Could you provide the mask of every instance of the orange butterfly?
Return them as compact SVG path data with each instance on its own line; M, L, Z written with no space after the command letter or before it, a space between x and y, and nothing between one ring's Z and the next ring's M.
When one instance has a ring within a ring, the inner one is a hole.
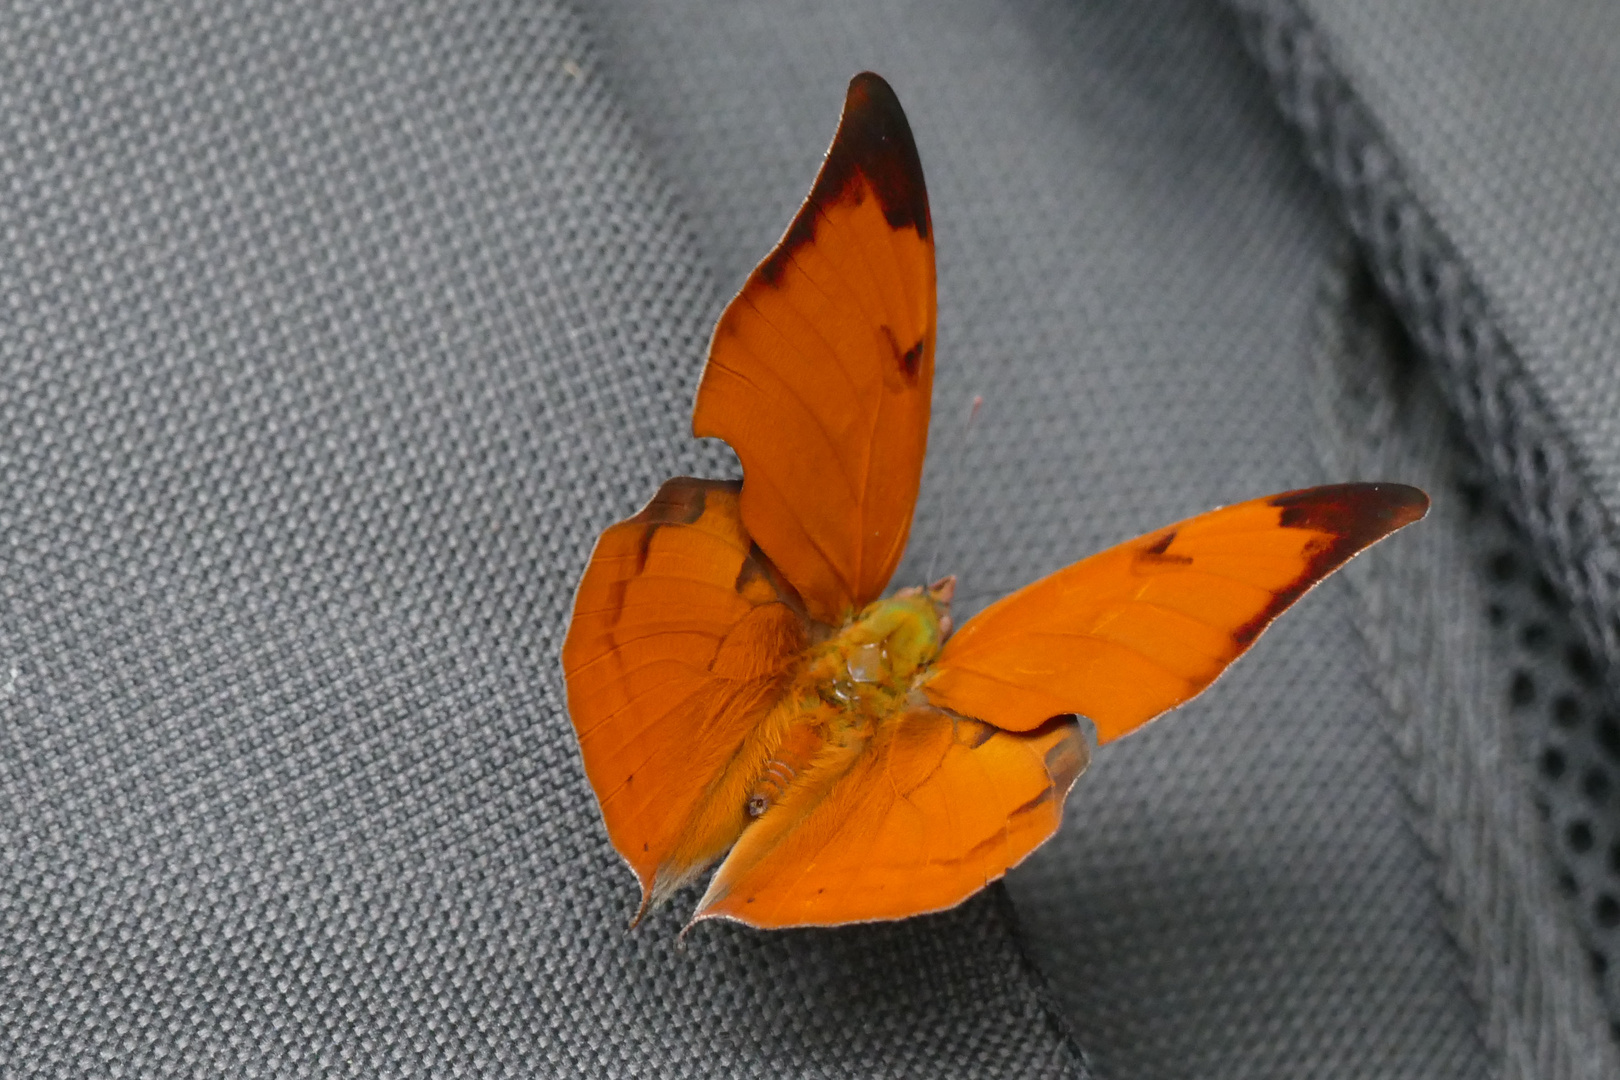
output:
M718 321L697 398L693 434L724 438L741 458L743 482L671 478L641 513L604 531L580 585L562 657L572 719L610 837L643 887L637 918L721 859L691 921L723 917L766 928L893 919L952 907L1004 874L1057 830L1067 792L1090 759L1076 714L1090 718L1102 743L1120 737L1205 689L1290 603L1362 549L1427 512L1425 493L1399 484L1343 484L1281 494L1206 513L1092 556L1000 600L952 634L952 578L880 599L906 545L923 466L934 368L935 268L929 209L917 150L899 101L881 77L865 72L851 82L840 126L803 208Z

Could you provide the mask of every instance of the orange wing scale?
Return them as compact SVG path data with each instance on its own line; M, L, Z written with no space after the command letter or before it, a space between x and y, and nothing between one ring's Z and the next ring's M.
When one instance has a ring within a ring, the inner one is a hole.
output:
M1002 875L1057 830L1066 794L1089 760L1075 713L1089 717L1106 743L1205 689L1297 598L1359 551L1425 513L1427 496L1401 484L1346 484L1286 493L1207 513L1089 557L1003 599L948 636L949 580L876 605L905 548L925 454L935 343L934 253L927 197L912 133L892 89L869 72L852 80L840 126L809 196L778 245L752 274L717 324L694 412L693 433L726 439L743 462L743 483L673 478L640 513L603 533L581 583L562 657L571 716L610 837L642 883L642 912L722 857L695 916L777 927L892 919L952 907Z
M774 704L808 640L806 622L773 567L741 528L736 483L679 477L666 482L642 513L603 532L581 584L562 654L570 710L585 764L611 838L643 884L643 905L680 884L729 847L743 827L740 804L731 830L710 821L696 838L690 825L702 815L709 785Z
M1209 512L1096 554L1004 598L968 622L945 645L925 690L931 703L960 714L980 717L1010 731L1032 730L1057 713L1078 713L1093 720L1102 743L1120 737L1203 690L1254 642L1264 628L1305 592L1364 548L1425 514L1429 498L1418 489L1398 484L1342 484L1285 493Z
M911 131L894 93L882 79L866 73L851 81L842 121L809 196L776 248L753 273L718 322L697 397L693 433L722 438L736 450L743 466L742 518L749 533L775 560L818 620L836 626L882 593L904 551L924 460L934 366L935 322L935 262L927 196Z

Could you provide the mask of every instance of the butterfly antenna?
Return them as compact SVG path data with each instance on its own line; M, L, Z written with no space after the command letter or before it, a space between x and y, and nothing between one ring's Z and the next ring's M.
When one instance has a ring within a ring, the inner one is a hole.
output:
M977 417L984 403L983 395L975 395L964 427L961 442L956 455L955 466L947 477L947 487L939 510L936 516L936 533L924 581L931 582L935 580L935 572L945 533L945 525L948 519L948 512L957 495L965 468L969 446Z

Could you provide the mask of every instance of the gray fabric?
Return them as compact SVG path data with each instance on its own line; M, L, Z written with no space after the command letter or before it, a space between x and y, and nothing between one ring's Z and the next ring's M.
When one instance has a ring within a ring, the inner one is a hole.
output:
M1508 673L1524 669L1525 634L1509 637L1495 628L1509 610L1524 611L1534 583L1513 578L1533 577L1523 544L1501 527L1499 507L1441 394L1432 369L1419 363L1387 302L1374 290L1370 273L1358 263L1324 289L1318 380L1319 447L1331 471L1347 478L1394 477L1420 484L1434 495L1432 514L1404 545L1382 545L1355 562L1343 575L1357 590L1359 627L1374 657L1374 679L1385 697L1417 826L1437 857L1449 924L1465 950L1471 992L1482 1008L1482 1029L1501 1076L1527 1079L1620 1076L1620 1057L1605 1025L1603 1007L1575 926L1561 902L1537 802L1522 702ZM1567 612L1550 611L1544 597L1538 606L1545 647L1573 634ZM1537 665L1546 690L1555 688L1544 661ZM1526 565L1516 574L1502 559Z
M1226 15L1202 3L913 3L653 5L613 0L590 9L611 80L687 207L700 241L735 282L765 252L802 196L831 130L847 75L865 66L885 73L909 109L930 183L940 262L940 340L933 440L915 545L901 578L919 578L938 546L937 571L959 573L971 607L1107 543L1213 505L1329 479L1315 446L1313 310L1341 236ZM1410 825L1387 705L1371 679L1350 590L1336 581L1314 594L1204 699L1127 741L1103 749L1074 793L1064 832L1009 880L1035 951L1064 997L1078 1037L1106 1077L1480 1076L1488 1068L1462 965L1443 924L1430 858ZM960 420L973 393L987 396L977 431L963 453Z
M1489 584L1491 599L1488 612L1502 660L1493 670L1493 689L1516 716L1517 750L1534 765L1533 787L1551 832L1558 890L1570 899L1575 924L1588 950L1582 960L1596 977L1612 1032L1620 1029L1620 818L1615 801L1620 789L1620 704L1574 624L1568 600L1556 591L1538 568L1534 549L1493 494L1491 485L1476 478L1470 490L1479 504L1470 525L1482 549L1478 561Z
M1533 5L1387 0L1359 4L1298 0L1297 5L1314 26L1330 64L1368 113L1410 193L1489 310L1489 317L1541 406L1569 443L1570 464L1613 523L1620 515L1620 368L1614 363L1620 342L1620 121L1620 7L1592 0L1561 0ZM1619 578L1607 582L1614 600Z
M1520 746L1528 753L1557 752L1565 775L1583 778L1615 768L1620 748L1620 536L1613 516L1617 493L1615 399L1620 382L1612 357L1620 321L1611 251L1620 157L1620 86L1612 60L1619 14L1611 5L1560 3L1521 9L1512 6L1391 3L1360 6L1244 1L1254 51L1272 74L1283 110L1299 124L1311 155L1340 198L1344 216L1365 244L1370 263L1437 374L1480 464L1484 494L1504 509L1527 544L1524 576L1545 582L1541 616L1548 639L1565 638L1563 678L1515 648L1517 674L1503 690L1533 727ZM1620 834L1620 810L1598 785L1544 785L1558 856L1577 867L1565 870L1573 917L1593 951L1612 1030L1620 1031L1620 996L1604 970L1620 925L1620 852L1593 858L1600 837ZM1576 698L1552 690L1572 674L1585 688ZM1537 674L1550 695L1537 705Z
M0 17L0 876L0 1075L1080 1076L1079 1056L1048 1010L994 893L942 917L837 933L764 934L707 926L676 950L677 910L628 935L634 881L607 844L563 713L557 654L576 579L598 530L638 506L667 474L725 467L685 433L715 291L602 82L574 17L556 4L150 4L8 7Z
M141 3L4 7L0 14L0 1075L1084 1076L1087 1068L1023 948L1049 972L1067 1017L1105 1076L1614 1076L1587 950L1610 949L1620 890L1603 858L1619 799L1528 776L1552 749L1583 779L1605 762L1620 657L1615 237L1620 148L1612 6L1232 0L1241 17L1195 1L582 4L596 43L564 4ZM773 935L707 924L677 951L678 909L627 935L634 883L605 840L563 713L556 651L589 544L672 473L734 471L729 453L687 437L690 402L713 315L787 221L813 174L850 74L868 66L890 77L910 112L930 181L940 255L941 373L916 545L900 577L958 571L967 610L1105 543L1222 502L1360 472L1397 470L1436 488L1436 514L1314 594L1203 700L1097 756L1060 835L1010 882L953 913L898 925ZM1352 329L1364 310L1329 291L1351 229L1441 387L1414 406ZM1470 520L1447 479L1471 458L1438 438L1444 394L1474 450L1476 502L1507 507L1524 536L1518 585L1490 574L1507 532ZM1486 627L1492 602L1504 626L1545 625L1563 660ZM959 420L975 392L988 401L969 445Z

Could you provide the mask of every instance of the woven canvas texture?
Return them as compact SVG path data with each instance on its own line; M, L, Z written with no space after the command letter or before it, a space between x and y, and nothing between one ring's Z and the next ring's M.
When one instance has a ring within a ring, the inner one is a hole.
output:
M765 251L801 199L832 129L847 76L865 66L886 74L908 108L929 182L940 263L940 345L929 467L906 580L955 571L971 607L1113 541L1225 502L1334 478L1317 449L1313 317L1342 236L1229 13L1201 3L914 3L654 5L615 0L589 9L611 81L678 192L701 244L736 283ZM1110 1077L1483 1076L1489 1068L1464 966L1447 932L1431 855L1409 817L1410 797L1348 587L1334 581L1313 594L1202 700L1101 752L1075 789L1063 832L1009 879L1036 957L1047 966L1098 1073ZM970 440L961 433L971 395L986 397Z
M678 910L627 934L635 884L605 840L563 710L557 655L576 579L599 529L632 511L672 472L724 470L728 459L686 435L715 289L603 83L575 18L558 4L302 3L8 5L0 16L0 809L0 1075L19 1076L1081 1076L1082 1063L1021 956L997 893L941 917L840 933L763 934L706 926L677 952Z
M1614 928L1620 920L1613 674L1620 659L1620 377L1615 368L1620 135L1613 7L1309 0L1086 2L589 3L444 3L134 2L0 6L0 1075L1085 1076L1132 1077L1615 1076ZM1370 471L1430 485L1437 512L1314 594L1203 700L1096 757L1058 838L1000 888L942 916L881 927L768 935L706 924L678 951L679 909L626 934L635 884L607 843L572 743L556 660L574 585L595 536L675 473L732 474L729 452L689 439L688 412L713 316L793 213L831 133L848 76L882 71L907 105L930 182L940 258L941 334L933 443L906 579L959 572L965 611L1107 543L1224 502ZM1414 398L1354 329L1366 309L1339 293L1348 228L1434 379ZM969 440L960 422L974 393L987 401Z

